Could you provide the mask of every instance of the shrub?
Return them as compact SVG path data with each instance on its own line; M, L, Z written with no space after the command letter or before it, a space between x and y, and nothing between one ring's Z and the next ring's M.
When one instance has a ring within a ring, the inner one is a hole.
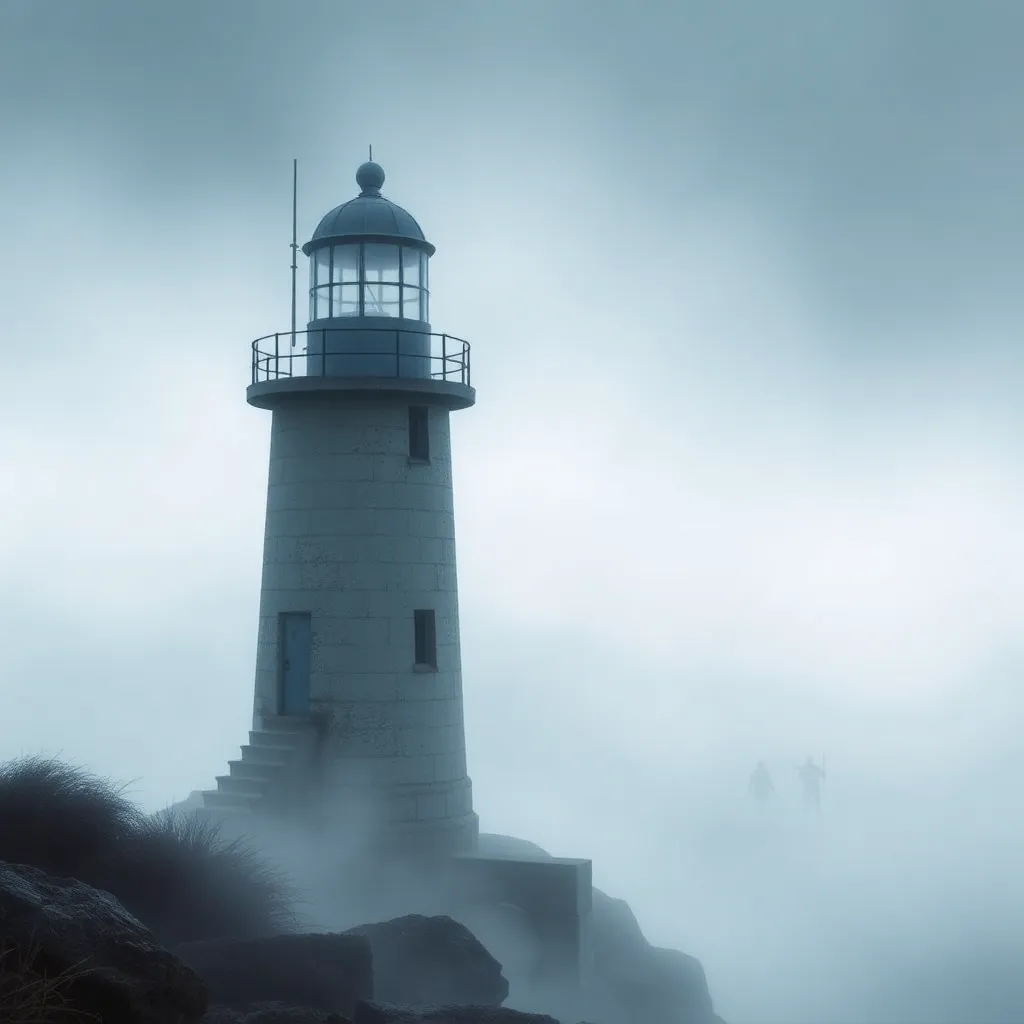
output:
M198 814L165 811L144 822L126 847L116 896L168 946L186 941L222 937L250 938L293 930L296 923L293 908L296 895L283 874L272 867L245 840L223 840L219 826Z
M30 757L0 765L0 860L31 865L56 876L71 877L111 893L166 946L192 940L224 937L250 938L292 929L294 893L282 874L266 863L253 847L241 840L224 841L217 826L196 813L182 814L166 811L150 819L108 782L77 768L49 758Z
M109 864L119 858L118 850L143 824L144 816L110 784L80 769L50 758L27 757L0 765L0 860L31 865L57 877L74 877L95 886L104 887Z

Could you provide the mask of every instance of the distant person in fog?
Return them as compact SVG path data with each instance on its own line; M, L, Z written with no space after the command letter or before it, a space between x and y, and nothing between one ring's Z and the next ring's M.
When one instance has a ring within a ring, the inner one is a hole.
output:
M774 786L765 763L760 761L751 776L748 789L750 793L757 802L763 804L769 800L774 793Z
M797 769L803 788L805 809L816 811L820 809L821 801L821 784L825 778L825 771L815 763L812 756L808 756L805 763Z

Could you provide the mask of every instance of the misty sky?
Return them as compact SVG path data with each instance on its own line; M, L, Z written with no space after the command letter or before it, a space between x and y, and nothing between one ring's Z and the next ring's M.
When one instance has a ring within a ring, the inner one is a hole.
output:
M298 158L300 244L327 210L355 194L354 172L370 145L388 175L384 193L413 212L437 249L431 272L433 327L471 340L478 406L452 417L469 766L483 829L518 834L563 855L593 856L596 883L630 900L651 939L700 956L728 1024L984 1023L1024 1019L1021 828L1024 556L1021 387L1024 380L1024 3L933 0L590 2L78 2L0 1L0 262L4 397L0 407L0 629L5 651L0 758L46 749L122 781L149 808L213 785L249 729L270 417L244 403L252 338L288 328L292 157ZM812 836L792 814L796 764L810 752L827 758L826 814ZM749 821L746 776L761 757L774 769L782 805L771 825Z

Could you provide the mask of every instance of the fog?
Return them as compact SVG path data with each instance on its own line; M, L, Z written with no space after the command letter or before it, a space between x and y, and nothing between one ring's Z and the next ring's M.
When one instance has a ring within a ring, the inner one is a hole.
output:
M452 418L468 761L483 830L530 838L556 855L593 857L595 884L630 903L651 941L683 949L703 961L717 1012L730 1024L1004 1024L1024 1018L1021 711L1024 486L1020 471L1024 237L1023 6L938 0L742 3L467 2L78 4L9 0L0 8L0 301L4 314L4 399L0 406L0 629L5 651L0 757L53 752L119 781L153 810L212 783L245 738L251 706L270 416L245 405L251 339L288 328L292 158L298 158L300 244L327 210L355 194L354 172L371 143L388 176L384 193L414 213L437 248L431 272L433 327L471 340L478 406ZM796 769L809 753L827 763L821 815L803 814ZM746 780L763 758L778 788L772 807L754 807Z

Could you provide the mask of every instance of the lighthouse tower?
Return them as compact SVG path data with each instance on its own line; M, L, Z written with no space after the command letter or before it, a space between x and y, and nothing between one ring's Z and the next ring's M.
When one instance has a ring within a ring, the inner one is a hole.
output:
M272 413L270 454L252 731L249 743L205 801L207 808L248 813L306 805L323 818L373 831L380 840L402 850L457 854L473 850L478 830L466 763L453 508L449 413L474 405L468 342L432 330L429 315L429 261L435 251L412 215L380 194L386 177L378 163L368 162L355 173L360 194L325 214L302 251L309 259L309 320L305 331L279 333L253 341L248 403Z

